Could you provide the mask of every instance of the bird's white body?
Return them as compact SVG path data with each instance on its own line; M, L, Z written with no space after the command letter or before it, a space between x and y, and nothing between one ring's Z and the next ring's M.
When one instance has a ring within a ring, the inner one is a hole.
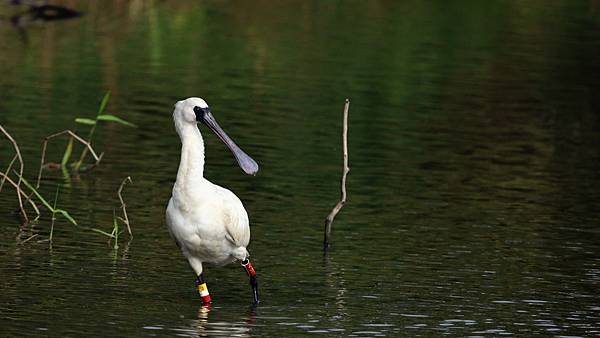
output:
M176 128L182 143L180 164L170 200L166 212L166 220L170 234L177 243L197 275L202 274L202 262L223 265L238 260L243 260L247 258L248 252L246 248L250 239L249 219L246 211L240 199L229 190L214 184L204 178L204 142L195 120L195 116L189 114L189 110L196 106L208 107L202 99L192 98L177 103L173 114Z

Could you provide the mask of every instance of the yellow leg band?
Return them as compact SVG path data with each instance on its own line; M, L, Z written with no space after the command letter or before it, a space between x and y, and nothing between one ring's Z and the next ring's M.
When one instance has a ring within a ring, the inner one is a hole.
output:
M200 296L204 297L205 296L209 295L208 289L206 283L201 283L203 284L198 285L198 290L200 294Z

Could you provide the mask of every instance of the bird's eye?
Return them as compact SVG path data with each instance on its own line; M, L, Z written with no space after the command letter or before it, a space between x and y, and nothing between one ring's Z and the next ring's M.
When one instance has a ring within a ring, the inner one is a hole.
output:
M193 109L194 112L196 117L196 121L203 121L207 110L207 108L204 108L204 109L198 106L195 106Z

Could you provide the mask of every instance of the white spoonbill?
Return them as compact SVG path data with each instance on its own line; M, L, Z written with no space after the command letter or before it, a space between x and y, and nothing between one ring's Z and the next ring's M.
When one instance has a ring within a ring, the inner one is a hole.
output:
M207 126L230 148L244 172L253 175L258 171L258 164L239 148L218 125L204 99L191 97L176 103L173 115L175 128L182 142L180 165L166 212L166 221L170 233L197 276L196 283L203 303L211 303L211 298L203 277L203 263L223 265L239 260L249 277L255 303L259 303L256 273L248 258L249 254L246 248L250 239L249 219L246 211L240 199L228 189L214 184L204 178L204 142L197 123L202 122Z

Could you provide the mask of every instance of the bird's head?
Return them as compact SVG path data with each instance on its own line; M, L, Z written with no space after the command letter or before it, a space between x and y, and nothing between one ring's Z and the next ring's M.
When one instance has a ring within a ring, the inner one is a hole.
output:
M258 170L258 164L249 156L238 147L224 131L219 125L212 114L208 105L202 98L192 97L175 103L175 109L173 113L176 129L181 130L186 125L194 124L201 122L211 129L230 149L233 153L241 168L246 174L255 175Z
M179 101L175 104L175 109L173 113L173 116L176 123L187 123L194 124L198 122L202 122L205 114L211 112L208 105L202 98L192 97L187 99Z

